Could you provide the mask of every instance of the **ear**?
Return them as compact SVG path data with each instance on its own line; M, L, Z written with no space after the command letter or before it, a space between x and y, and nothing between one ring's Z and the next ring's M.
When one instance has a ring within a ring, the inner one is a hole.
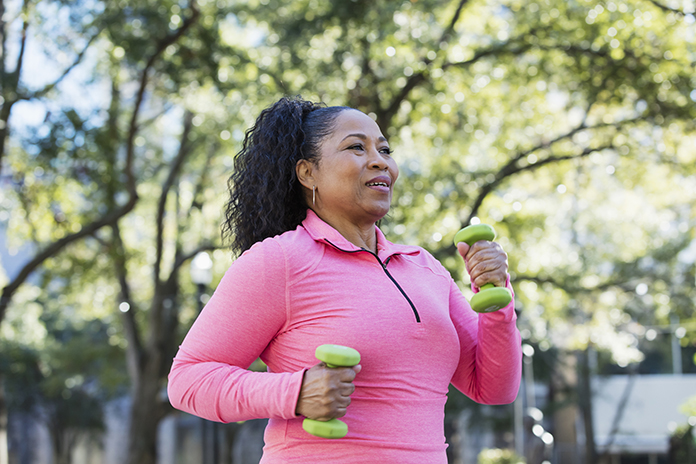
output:
M314 172L316 167L311 161L304 159L300 159L296 164L296 174L299 181L304 187L311 190L314 185L315 187Z

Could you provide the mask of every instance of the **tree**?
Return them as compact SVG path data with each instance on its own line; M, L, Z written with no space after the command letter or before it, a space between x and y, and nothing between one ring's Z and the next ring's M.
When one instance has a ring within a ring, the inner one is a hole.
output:
M196 119L191 111L185 111L186 90L199 83L208 86L207 77L216 64L214 41L210 35L226 12L213 7L203 10L204 26L196 27L202 11L194 1L182 7L177 2L41 2L29 17L29 2L24 3L25 33L31 18L44 28L29 39L39 43L55 33L50 13L69 16L72 20L64 35L79 34L97 36L85 40L97 57L90 70L90 81L110 88L110 101L102 107L88 107L83 115L73 104L60 102L61 91L54 82L41 95L46 117L41 125L26 128L6 163L11 179L13 215L8 232L17 240L32 241L37 253L4 288L1 316L15 293L31 274L41 266L43 283L36 287L41 295L52 287L61 289L58 312L67 312L73 304L79 309L76 320L104 317L104 306L109 306L122 316L120 331L130 377L132 408L129 462L154 462L157 424L168 410L168 402L160 394L181 332L179 328L180 268L198 251L213 248L214 234L197 231L206 222L203 204L212 194L205 189L216 148L219 130L211 143L204 143L210 132L195 131ZM178 119L180 146L173 151L165 138L177 132L166 125ZM181 168L194 152L198 154L189 174L183 176ZM68 46L59 38L43 44L49 53L53 44ZM152 286L142 285L143 269L152 276ZM139 230L132 226L139 221L149 221L151 228ZM149 144L146 137L163 137ZM142 198L142 192L156 192ZM124 232L122 223L130 220ZM10 327L19 322L9 319ZM142 241L151 240L149 248Z
M494 223L509 254L522 312L520 324L527 339L544 349L554 346L570 352L593 346L609 353L621 367L642 359L638 341L652 324L664 325L671 311L692 322L693 289L680 283L693 281L694 257L683 252L693 241L693 173L694 149L693 6L680 9L657 2L539 1L496 1L347 3L295 2L290 6L270 0L239 5L236 16L250 28L260 29L266 39L253 49L240 42L237 47L247 74L259 75L247 93L252 96L260 83L282 92L320 98L332 104L348 104L373 115L395 146L401 169L394 208L382 227L396 241L426 245L458 278L462 271L450 240L457 229L475 220ZM635 295L639 284L650 284L653 295ZM670 251L684 258L655 262L655 256L667 256ZM665 280L654 275L663 271L672 276ZM236 85L244 86L244 73Z
M50 311L81 308L75 319L103 318L118 312L121 324L111 321L126 355L133 403L131 462L153 462L156 425L169 410L160 395L175 346L195 314L194 288L180 270L196 252L220 246L215 238L226 177L244 132L261 110L283 94L354 106L373 116L390 139L401 168L393 209L381 226L391 240L426 246L461 280L462 268L450 240L460 227L476 221L493 222L510 257L524 338L540 348L571 352L591 346L610 353L621 366L641 359L639 340L649 326L664 325L671 312L678 312L684 324L692 323L694 260L692 253L694 210L694 103L693 11L653 1L424 0L403 2L333 2L326 0L224 2L124 1L95 2L23 2L25 14L17 17L18 44L44 43L45 49L73 56L54 80L27 93L44 107L45 121L8 133L2 160L9 190L4 204L13 210L7 231L14 244L32 242L36 251L22 271L5 285L0 311L7 332L18 326L16 306L57 285L65 299ZM89 77L79 84L107 88L107 101L84 110L74 101L61 101L73 73L83 68ZM12 89L28 88L10 72L2 83L5 102L10 102ZM54 11L72 20L55 41ZM26 278L41 269L42 284L30 284ZM218 277L227 265L221 254L215 265ZM694 333L688 332L681 342L694 343Z
M103 405L124 386L124 361L121 350L117 346L102 343L103 338L108 338L108 326L100 321L83 322L79 327L72 326L70 320L53 313L44 313L44 324L47 329L38 340L16 339L3 341L2 346L3 357L0 363L0 370L6 379L7 391L11 410L26 413L38 418L45 423L52 439L54 458L55 463L69 464L77 438L81 435L100 432L103 428Z

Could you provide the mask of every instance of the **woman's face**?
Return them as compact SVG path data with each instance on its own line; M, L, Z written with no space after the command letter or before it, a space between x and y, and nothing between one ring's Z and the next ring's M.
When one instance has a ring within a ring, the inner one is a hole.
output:
M311 191L312 186L316 186L316 201L313 208L319 215L349 221L355 224L374 223L388 213L390 207L394 185L399 173L398 166L392 157L388 142L375 122L368 116L357 110L345 110L338 114L334 122L333 132L324 139L320 146L320 154L318 162L310 166L311 181L302 183ZM310 195L308 204L312 204Z

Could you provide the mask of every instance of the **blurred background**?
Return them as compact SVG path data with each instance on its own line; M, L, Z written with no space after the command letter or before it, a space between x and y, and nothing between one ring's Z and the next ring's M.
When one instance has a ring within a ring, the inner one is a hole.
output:
M389 140L401 169L392 209L381 225L389 240L426 247L448 268L468 296L469 280L451 242L458 228L481 221L494 226L509 257L524 351L523 387L514 405L481 407L453 390L447 405L446 424L449 463L659 464L696 462L696 263L696 28L694 0L339 0L8 0L0 1L0 288L0 464L241 464L259 462L264 421L217 425L173 410L166 399L166 376L178 344L234 257L219 239L228 178L245 132L262 109L286 94L360 109L375 119Z

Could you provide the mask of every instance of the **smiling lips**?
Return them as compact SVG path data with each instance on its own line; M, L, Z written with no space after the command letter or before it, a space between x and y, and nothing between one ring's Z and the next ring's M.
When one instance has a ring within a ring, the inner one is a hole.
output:
M387 176L378 176L369 181L365 185L369 188L383 192L389 192L390 187L391 183L391 178Z

